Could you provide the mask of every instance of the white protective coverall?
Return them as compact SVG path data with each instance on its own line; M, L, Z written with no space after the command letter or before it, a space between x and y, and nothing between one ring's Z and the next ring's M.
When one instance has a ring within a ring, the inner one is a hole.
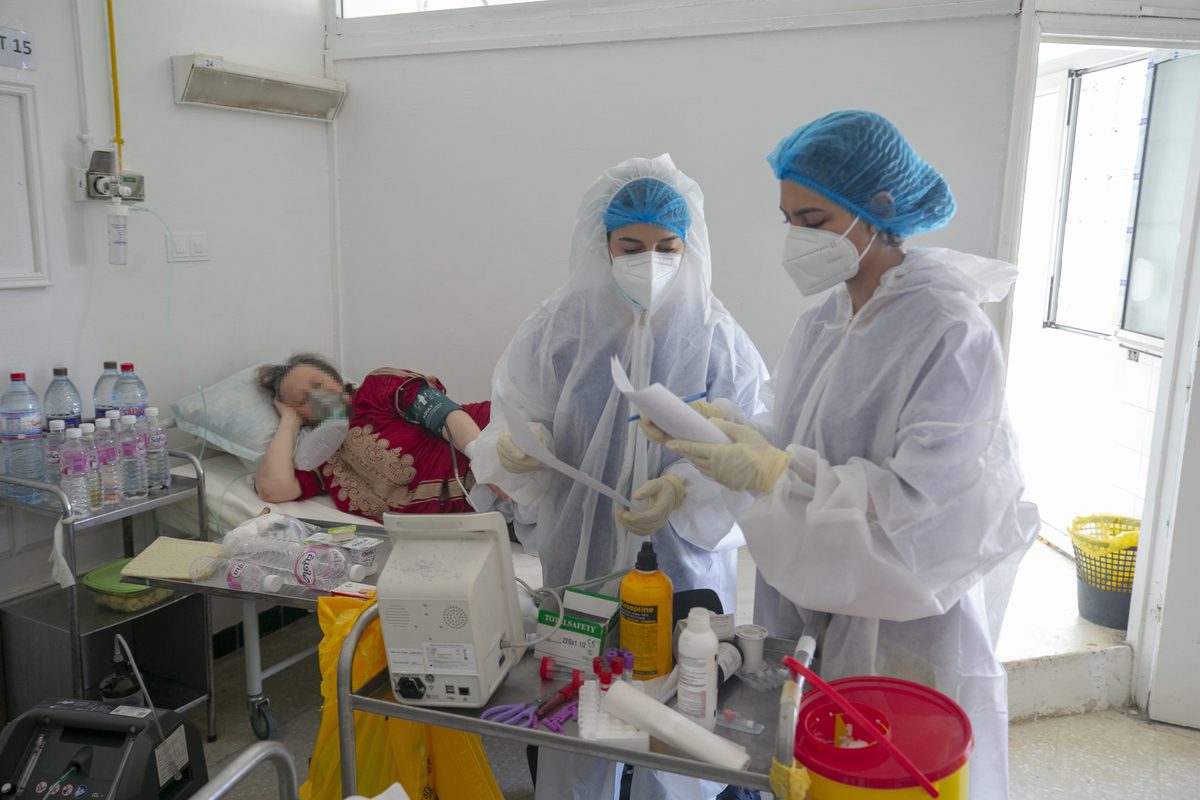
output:
M1017 567L1037 528L1036 506L1018 502L1023 490L1015 441L1004 404L1004 370L997 335L978 304L1003 299L1017 274L1013 265L943 249L911 248L902 264L886 272L875 295L854 314L845 284L796 322L772 380L774 408L752 420L754 427L791 456L783 476L739 518L758 569L754 617L776 636L796 639L807 626L815 633L828 620L818 651L823 678L882 674L912 680L934 687L959 703L970 717L975 738L970 770L970 800L1007 798L1007 681L994 651Z
M638 424L627 420L635 411L614 387L609 359L616 355L636 388L658 382L681 397L707 390L710 397L728 397L748 416L764 408L758 394L767 377L766 367L751 340L711 291L711 259L701 189L664 155L654 159L632 158L603 173L585 194L577 217L567 282L521 324L494 371L491 421L470 450L476 480L500 485L516 502L516 529L526 549L540 556L545 585L556 587L631 567L642 540L617 524L612 501L547 468L516 476L502 468L496 455L496 440L510 427L497 400L500 396L545 435L549 448L559 457L628 496L648 479L670 472L682 478L687 492L681 507L671 513L667 525L650 536L662 568L676 589L713 588L727 611L734 611L737 548L745 540L723 498L724 490L670 451L647 441ZM648 177L665 181L686 199L691 217L680 267L663 300L648 310L636 311L614 286L603 215L615 193L629 181ZM564 800L613 796L613 763L540 749L537 797ZM679 779L636 769L634 797L712 797L716 791L679 793L643 784ZM606 587L615 594L616 581Z

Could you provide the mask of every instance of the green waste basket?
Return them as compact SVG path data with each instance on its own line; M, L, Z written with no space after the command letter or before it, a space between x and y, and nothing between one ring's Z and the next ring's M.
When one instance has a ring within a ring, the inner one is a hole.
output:
M1074 518L1068 529L1075 556L1079 613L1085 619L1108 628L1127 629L1134 574L1140 523L1138 519L1114 515L1093 515Z

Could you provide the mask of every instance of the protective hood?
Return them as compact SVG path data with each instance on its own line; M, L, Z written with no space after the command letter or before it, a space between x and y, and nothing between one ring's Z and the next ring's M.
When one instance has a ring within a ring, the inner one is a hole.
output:
M759 407L758 391L767 376L764 363L746 334L712 293L708 236L700 188L664 155L654 159L633 158L605 171L583 196L573 237L567 281L522 323L496 367L492 393L542 428L555 455L629 496L646 479L670 470L684 477L688 492L683 505L652 538L662 568L680 589L711 585L732 605L734 580L732 552L712 552L734 527L732 515L724 511L718 488L665 448L648 443L629 417L634 412L612 383L610 360L615 355L638 388L657 381L680 396L706 391L713 397L728 397L750 414ZM518 537L541 557L546 580L554 586L631 565L636 549L615 521L611 501L547 469L519 476L504 471L495 456L495 442L509 425L499 404L493 403L491 420L474 450L473 470L478 480L498 484L517 500ZM670 185L687 200L691 220L678 273L652 311L635 311L616 289L611 270L604 217L613 195L632 179L654 177Z

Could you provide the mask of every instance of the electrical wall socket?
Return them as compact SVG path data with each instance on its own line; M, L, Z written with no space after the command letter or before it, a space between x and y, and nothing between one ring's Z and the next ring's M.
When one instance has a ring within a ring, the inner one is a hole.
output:
M164 235L168 260L175 263L209 261L209 255L206 232L180 232L174 234L173 241L170 236Z

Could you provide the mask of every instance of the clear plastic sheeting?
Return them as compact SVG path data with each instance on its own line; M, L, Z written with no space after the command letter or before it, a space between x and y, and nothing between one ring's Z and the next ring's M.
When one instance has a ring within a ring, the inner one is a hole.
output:
M495 368L491 421L472 450L476 479L499 485L517 501L516 530L525 547L541 556L545 585L559 586L631 567L640 542L615 522L613 500L554 471L541 469L519 475L504 470L496 455L497 440L510 426L503 409L510 406L542 434L547 448L562 460L626 496L665 472L676 474L686 485L685 501L651 537L663 568L677 589L712 587L728 610L734 606L735 552L740 534L722 500L719 487L662 446L649 443L630 415L635 412L613 383L611 360L615 355L637 389L658 382L680 397L707 390L709 396L729 397L748 414L760 407L759 388L766 376L765 364L747 335L711 291L710 253L701 189L664 155L654 159L633 158L605 171L583 196L574 233L566 283L523 322ZM629 183L648 177L665 183L686 200L691 221L677 275L654 310L635 311L618 292L611 273L605 217L613 198Z

